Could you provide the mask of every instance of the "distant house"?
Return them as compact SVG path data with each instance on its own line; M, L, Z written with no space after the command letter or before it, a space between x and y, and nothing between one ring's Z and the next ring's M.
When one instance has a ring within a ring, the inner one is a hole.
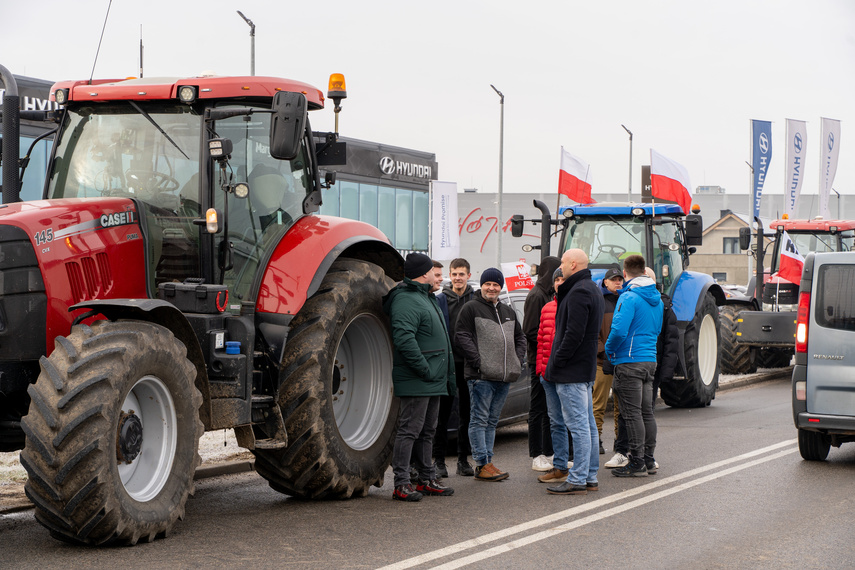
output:
M696 253L690 257L690 268L695 271L706 273L710 275L719 282L737 285L747 285L749 278L748 270L749 258L749 251L741 251L739 245L739 228L750 226L748 216L734 213L730 210L722 210L720 218L708 226L703 233L703 245L698 247ZM770 220L762 220L764 227L768 227ZM764 242L764 247L773 241L767 238ZM755 241L752 235L752 250Z

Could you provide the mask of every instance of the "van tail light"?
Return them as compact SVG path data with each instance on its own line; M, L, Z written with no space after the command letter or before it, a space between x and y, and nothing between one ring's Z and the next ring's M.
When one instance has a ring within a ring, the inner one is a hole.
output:
M810 292L800 292L799 299L797 317L796 343L795 348L797 353L807 353L808 328L810 301Z

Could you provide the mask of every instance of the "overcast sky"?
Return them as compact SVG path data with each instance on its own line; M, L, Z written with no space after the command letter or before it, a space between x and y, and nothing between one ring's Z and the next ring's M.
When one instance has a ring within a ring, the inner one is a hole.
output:
M820 117L841 119L840 163L833 188L855 195L855 3L850 0L721 0L701 3L683 0L637 0L534 2L436 0L432 2L372 1L275 2L268 0L208 0L195 2L114 0L94 77L128 77L139 73L139 38L142 25L146 76L191 76L210 69L221 75L250 74L249 26L235 13L239 9L256 23L256 74L300 78L326 91L329 73L345 73L349 95L339 122L342 135L436 153L440 179L494 193L498 187L500 105L491 83L505 94L504 192L556 192L561 147L591 163L594 192L626 192L629 184L629 141L621 123L634 132L632 190L639 197L641 164L648 164L650 147L687 167L693 185L721 185L731 194L749 191L749 119L772 120L773 156L764 191L780 201L784 188L785 118L808 121L807 163L803 193L816 194L818 186ZM109 0L17 2L3 0L1 9L0 62L16 74L54 80L89 77ZM311 116L315 130L333 129L331 105Z

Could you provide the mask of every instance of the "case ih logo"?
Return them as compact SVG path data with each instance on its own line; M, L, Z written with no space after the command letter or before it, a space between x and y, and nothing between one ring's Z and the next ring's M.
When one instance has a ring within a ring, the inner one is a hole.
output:
M392 157L385 156L380 159L379 165L381 172L386 175L394 175L426 179L430 179L432 174L432 167L414 163L394 160Z
M383 174L390 175L395 172L395 162L391 157L385 156L381 158L379 164L380 168Z

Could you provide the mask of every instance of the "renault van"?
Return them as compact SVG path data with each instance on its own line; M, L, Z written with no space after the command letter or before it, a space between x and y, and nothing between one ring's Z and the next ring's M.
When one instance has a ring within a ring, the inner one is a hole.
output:
M820 461L825 460L832 445L838 447L843 443L855 441L855 252L809 253L805 259L799 291L795 353L795 364L792 380L793 417L798 433L798 442L801 455L805 460Z

